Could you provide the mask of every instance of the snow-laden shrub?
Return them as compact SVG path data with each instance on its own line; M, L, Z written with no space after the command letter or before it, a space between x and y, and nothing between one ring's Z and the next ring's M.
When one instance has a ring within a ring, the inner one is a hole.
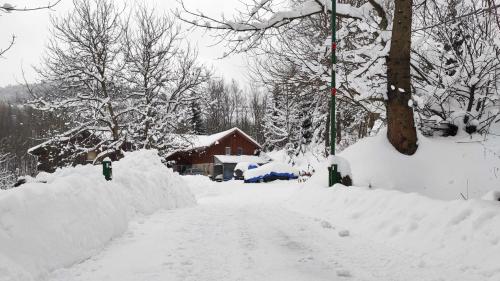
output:
M129 221L137 214L150 214L160 209L170 209L194 205L195 200L184 180L178 175L165 167L155 151L144 150L127 154L124 159L113 164L113 180L108 182L102 177L102 167L90 165L59 169L53 174L42 173L35 179L46 183L33 182L25 184L18 188L0 192L0 281L39 280L50 271L84 260L98 251L113 238L125 232Z

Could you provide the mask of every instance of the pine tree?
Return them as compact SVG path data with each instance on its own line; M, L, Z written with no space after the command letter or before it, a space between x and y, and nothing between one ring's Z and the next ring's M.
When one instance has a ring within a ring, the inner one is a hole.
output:
M202 117L202 109L200 104L198 100L194 100L190 103L190 107L191 113L190 122L193 134L200 135L206 134L206 131Z

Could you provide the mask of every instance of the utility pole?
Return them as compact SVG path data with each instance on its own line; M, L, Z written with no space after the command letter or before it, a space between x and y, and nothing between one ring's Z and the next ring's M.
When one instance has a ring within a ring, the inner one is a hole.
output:
M335 156L336 135L336 91L337 93L336 84L336 23L336 0L332 0L331 23L331 28L332 32L331 39L331 58L332 62L331 81L331 90L330 113L330 155ZM340 183L340 175L336 164L330 164L332 165L328 168L329 172L329 185L330 187L337 183Z

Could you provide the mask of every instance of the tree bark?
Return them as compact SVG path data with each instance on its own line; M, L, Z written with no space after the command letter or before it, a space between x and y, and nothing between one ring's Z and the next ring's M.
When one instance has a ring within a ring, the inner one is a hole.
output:
M411 41L412 7L412 0L395 0L395 14L393 22L391 45L389 56L387 59L387 75L388 79L386 108L387 112L387 120L388 126L387 137L396 150L403 154L410 155L414 154L417 149L417 137L414 119L413 108L408 104L411 97L410 55Z

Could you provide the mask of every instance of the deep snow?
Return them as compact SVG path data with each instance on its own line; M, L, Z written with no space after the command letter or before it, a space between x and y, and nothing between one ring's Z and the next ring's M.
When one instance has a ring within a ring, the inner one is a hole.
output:
M389 145L384 135L364 139L341 154L351 165L354 183L365 187L327 187L327 162L310 156L294 160L303 167L313 166L317 173L304 184L293 181L279 181L263 184L244 184L239 181L215 183L202 176L181 177L165 168L152 152L142 152L142 157L128 157L126 161L115 163L115 179L111 184L103 181L99 167L80 167L58 171L54 176L42 175L38 178L48 180L48 184L32 184L0 194L0 280L43 280L51 270L48 279L53 281L90 280L325 280L363 280L500 281L500 208L497 173L499 164L497 139L484 140L476 137L434 138L419 138L419 152L413 157L401 156ZM458 194L462 191L460 182L469 179L469 200L463 200ZM181 206L194 206L189 208L155 212ZM199 204L195 206L191 192L195 194ZM129 167L147 167L144 171Z
M406 192L414 192L434 198L450 200L463 199L461 193L467 198L480 198L492 190L500 190L500 137L488 136L486 142L483 136L476 135L472 137L465 135L443 138L444 137L429 138L419 135L418 151L412 156L406 156L397 152L387 140L384 130L379 135L362 139L355 144L344 150L340 155L349 161L353 177L353 185L384 189L394 189Z
M127 229L129 221L138 215L149 215L160 209L170 209L195 205L195 200L181 177L165 168L155 151L140 151L127 154L124 159L114 164L114 179L110 183L104 180L101 167L91 165L60 169L53 174L40 174L36 180L48 183L29 183L18 188L0 192L0 281L17 281L40 280L52 270L70 265L84 260L99 252L112 238L122 235Z
M500 279L500 270L496 263L500 253L497 230L500 224L498 207L492 202L474 201L446 202L396 191L370 190L337 186L332 189L319 187L320 178L314 177L305 185L292 181L279 181L263 184L244 184L239 181L214 183L201 176L185 177L199 201L197 207L160 212L133 220L125 235L112 241L103 251L84 262L65 269L56 270L50 277L50 281L93 280L127 281L136 280L202 280L206 281L241 280L300 280L435 281L459 280L464 281L495 281ZM469 210L468 214L459 211Z
M430 267L448 269L455 277L444 275L441 280L500 280L500 231L500 202L475 199L469 200L453 200L449 201L433 199L414 193L405 193L394 190L374 189L337 185L332 188L325 188L323 184L328 172L323 172L314 176L287 202L287 207L301 213L325 220L337 223L356 235L378 243L384 243L400 251L411 252L416 256L411 262L417 267Z

